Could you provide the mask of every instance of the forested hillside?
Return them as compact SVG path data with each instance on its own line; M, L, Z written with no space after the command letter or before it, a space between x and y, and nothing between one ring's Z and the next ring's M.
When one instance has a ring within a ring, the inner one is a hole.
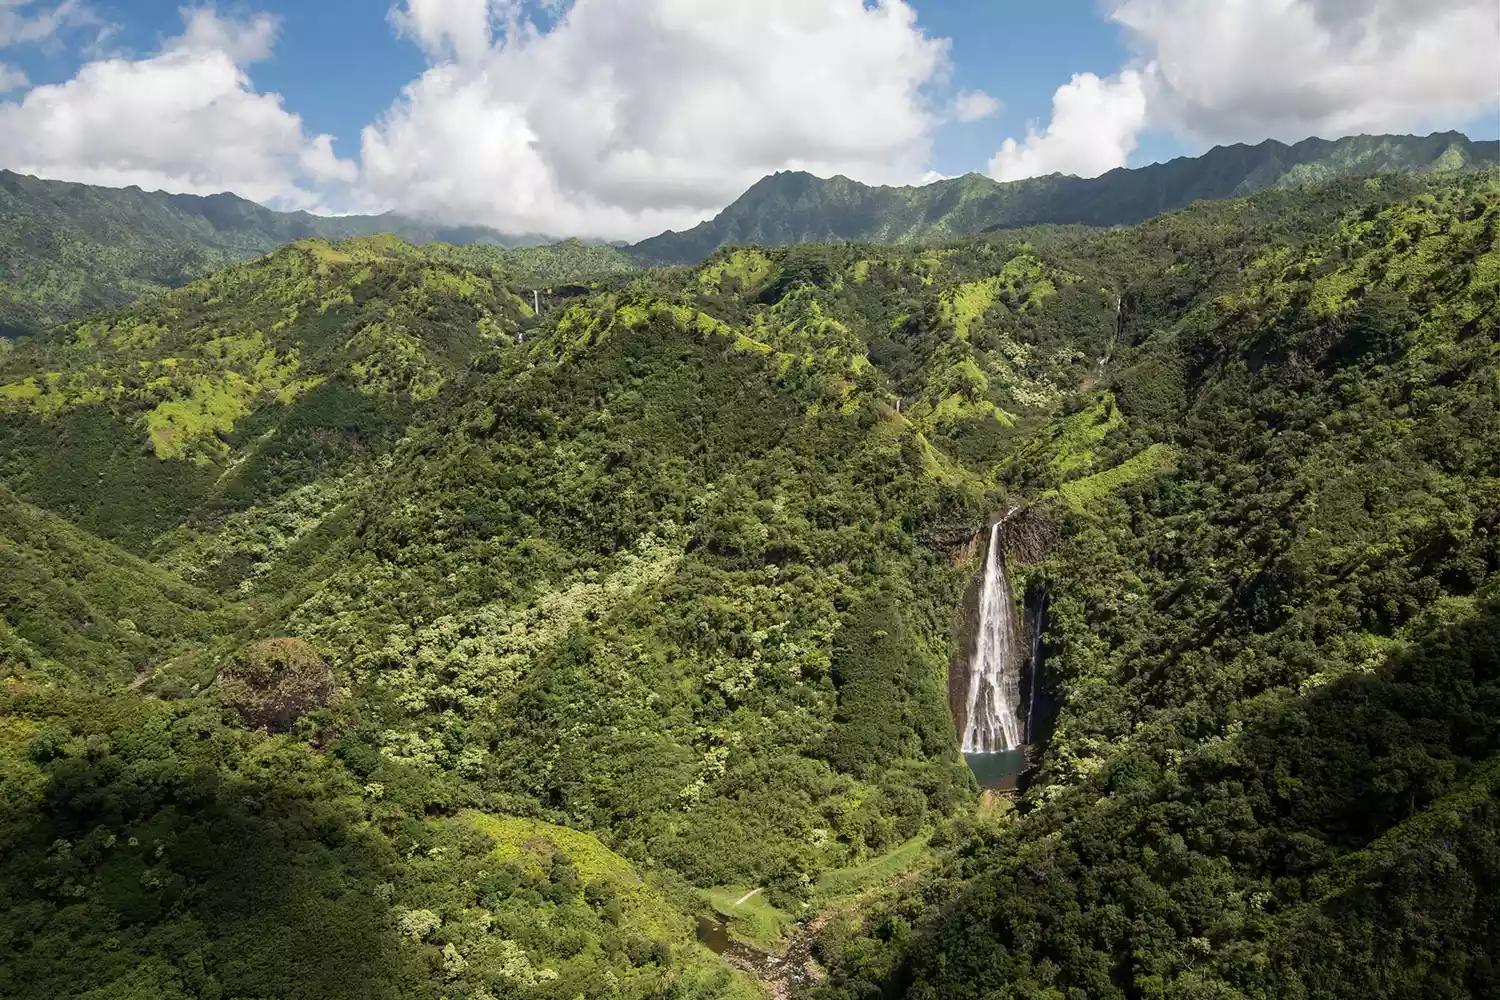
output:
M51 324L81 318L93 312L119 308L144 295L188 283L226 265L250 260L291 242L307 238L337 239L388 234L415 243L475 244L493 260L520 271L544 271L543 283L573 279L577 274L626 267L629 262L610 248L567 243L532 254L528 248L554 242L541 236L510 236L480 227L445 227L396 215L325 217L301 212L279 213L229 193L202 197L51 181L0 170L0 338L36 333Z
M1192 226L1193 212L1148 225L1127 239L1137 248L1164 237L1171 264L1139 274L1127 295L1123 336L1099 389L1012 459L1003 477L1062 530L1058 547L1024 572L1029 588L1049 594L1045 678L1062 706L1037 778L1013 822L969 835L927 885L825 939L825 957L837 971L822 996L1361 997L1494 996L1500 811L1496 799L1500 738L1500 510L1496 458L1500 453L1500 264L1496 178L1491 174L1400 201L1350 211L1307 243L1240 242L1236 233Z
M5 561L0 692L0 997L756 997L763 988L694 941L693 918L719 909L740 941L775 949L798 919L828 975L806 989L825 997L1481 995L1494 989L1496 632L1500 172L1353 179L1196 206L1128 230L1049 226L932 244L723 248L695 268L619 273L533 300L515 269L470 248L412 247L390 238L302 242L119 311L0 347L0 552ZM1011 554L1018 596L1048 595L1042 682L1057 715L1019 808L982 801L958 751L946 685L957 613L993 512L1016 507L1026 541Z

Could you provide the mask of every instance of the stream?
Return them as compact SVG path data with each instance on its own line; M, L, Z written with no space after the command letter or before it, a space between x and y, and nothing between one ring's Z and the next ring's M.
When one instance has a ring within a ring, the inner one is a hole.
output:
M801 990L819 980L823 973L811 956L812 942L833 913L829 912L799 925L783 951L779 954L758 949L733 938L728 933L726 920L721 913L717 919L699 915L697 922L697 939L738 970L765 985L772 1000L789 1000Z

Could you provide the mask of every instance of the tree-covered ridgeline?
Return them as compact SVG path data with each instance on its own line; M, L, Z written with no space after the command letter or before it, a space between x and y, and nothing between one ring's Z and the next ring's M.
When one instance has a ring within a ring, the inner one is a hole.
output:
M277 212L229 193L201 197L47 180L0 169L0 339L38 333L53 325L123 308L140 298L188 284L218 269L257 258L286 244L305 239L333 240L390 235L415 244L461 244L457 251L545 284L631 268L631 259L614 248L534 235L510 236L482 227L450 227L389 213L378 216L317 216L302 212Z
M189 283L217 269L254 258L294 241L393 235L415 244L450 244L482 266L496 265L530 284L572 283L646 266L695 265L726 245L778 246L808 242L916 243L949 240L991 229L1063 223L1109 226L1134 224L1203 199L1223 199L1377 173L1447 173L1500 164L1500 142L1476 142L1456 132L1427 135L1379 135L1217 147L1204 155L1085 179L1059 175L1002 183L976 174L905 188L871 187L843 178L788 172L764 178L713 219L683 233L668 232L633 244L593 245L534 234L508 235L480 226L451 226L395 214L332 217L276 212L228 193L199 197L44 180L0 170L0 338L38 333L48 326L127 306L140 297Z
M1424 136L1362 135L1330 140L1313 138L1291 145L1276 141L1215 147L1204 154L1131 169L1119 168L1093 178L1056 174L1001 183L975 172L918 186L872 187L842 176L823 178L792 170L764 178L714 218L683 232L668 232L630 246L629 254L643 264L694 264L725 245L758 244L773 246L810 242L918 243L948 240L989 230L1050 224L1133 225L1202 200L1219 200L1379 173L1440 173L1500 165L1500 142L1475 142L1451 131Z
M826 997L1414 995L1440 971L1452 992L1487 986L1494 692L1496 225L1499 176L1358 179L1195 207L1125 231L1046 227L928 246L821 245L722 249L698 268L625 273L530 299L531 284L492 259L385 239L301 243L121 311L0 348L0 553L7 565L0 646L0 880L11 905L0 919L0 996L754 997L758 988L692 941L692 915L760 893L740 932L763 943L818 912ZM971 538L1001 504L1021 504L1036 539L1012 560L1018 592L1049 592L1045 684L1059 715L1021 809L983 809L957 751L945 684Z

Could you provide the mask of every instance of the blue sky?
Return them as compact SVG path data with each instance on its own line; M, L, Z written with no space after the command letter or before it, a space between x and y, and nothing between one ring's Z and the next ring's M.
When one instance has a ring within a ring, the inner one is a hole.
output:
M963 88L982 89L1004 102L1004 109L992 119L950 125L938 136L936 169L949 174L972 170L983 172L986 163L1004 137L1024 135L1029 122L1047 122L1054 90L1077 72L1091 72L1105 77L1125 62L1129 54L1119 28L1105 20L1091 0L1054 0L1050 2L1015 2L1011 0L932 0L916 4L923 25L933 34L951 39L957 82ZM1164 134L1150 135L1130 160L1133 166L1202 151Z
M1216 143L1458 128L1479 139L1500 136L1500 6L1488 0L1084 0L704 0L566 0L573 14L560 24L525 0L542 33L524 45L504 45L497 18L514 0L393 0L345 0L0 0L0 166L61 178L202 193L227 189L278 207L334 211L399 210L519 230L633 236L705 218L763 173L792 168L891 184L978 170L1002 180L1053 172L1091 174L1201 152ZM972 121L957 112L963 92L985 94L999 110Z
M950 39L956 88L984 90L1004 103L998 115L976 122L953 122L937 135L933 168L944 174L981 171L1003 137L1024 134L1029 123L1047 121L1054 91L1074 73L1088 71L1105 77L1127 60L1129 53L1122 30L1101 15L1101 5L1090 0L915 0L920 26L930 35ZM267 0L257 3L220 3L222 13L267 11L280 17L281 29L274 59L256 67L254 81L263 90L282 94L313 131L330 133L341 156L357 154L360 130L393 102L402 86L417 76L426 65L421 50L392 31L382 0ZM94 6L120 29L111 41L134 52L148 52L180 29L180 0L109 0ZM1205 143L1180 140L1168 131L1148 131L1130 158L1131 167L1203 151ZM49 54L39 52L22 67L38 82L66 79L82 61L79 51L61 48ZM1500 138L1500 114L1486 113L1452 124L1475 138Z

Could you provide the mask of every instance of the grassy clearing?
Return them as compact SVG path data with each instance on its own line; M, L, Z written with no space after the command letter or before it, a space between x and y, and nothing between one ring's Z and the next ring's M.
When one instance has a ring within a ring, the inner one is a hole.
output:
M858 865L824 872L819 879L814 894L815 908L822 908L891 882L931 857L930 839L932 834L930 830L924 830L890 852Z
M1179 453L1173 445L1159 443L1153 445L1117 466L1094 475L1063 484L1060 489L1070 507L1080 512L1122 486L1153 476L1170 472L1176 468Z
M491 836L497 844L490 855L498 861L540 866L541 859L554 851L561 851L578 871L583 883L602 882L612 886L630 924L647 933L681 939L687 935L688 919L658 891L644 882L629 861L608 848L591 834L534 820L472 812L461 813L460 821Z
M889 852L858 865L825 871L814 886L808 914L854 903L865 893L886 886L932 857L929 844L931 833L928 829ZM727 929L732 937L765 951L781 951L795 930L797 917L772 905L758 887L742 885L724 885L703 890L702 895L715 911L727 918Z
M958 286L944 304L944 316L953 326L959 338L965 341L969 339L971 327L982 318L998 299L998 293L1005 285L1004 279L998 276Z
M1061 421L1054 437L1053 446L1055 453L1049 465L1061 476L1071 476L1088 471L1096 461L1096 449L1104 440L1110 431L1123 424L1123 418L1114 404L1113 394L1106 392L1101 395L1092 406Z
M710 291L718 292L725 278L736 280L738 290L745 292L758 288L770 277L774 269L774 264L768 256L756 250L742 249L734 251L722 259L704 267L699 276L700 285Z
M734 885L727 885L704 890L703 894L714 910L727 918L727 928L732 937L766 951L778 951L787 941L795 925L794 916L770 904L762 890L743 902L738 902L758 887Z

